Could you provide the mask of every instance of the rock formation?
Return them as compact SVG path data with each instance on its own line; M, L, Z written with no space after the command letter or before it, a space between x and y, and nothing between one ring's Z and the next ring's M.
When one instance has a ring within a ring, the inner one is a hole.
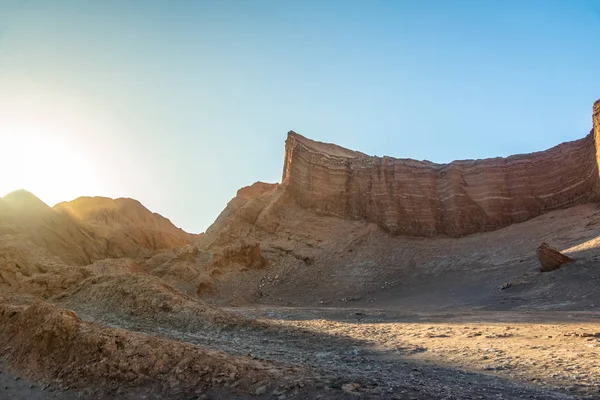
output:
M198 236L190 234L175 226L167 219L157 213L153 213L136 200L125 198L113 199L102 197L81 197L70 202L57 203L53 208L58 213L69 216L92 231L97 238L101 238L105 243L105 252L112 257L134 256L140 253L140 250L149 250L154 251L181 247L195 240Z
M200 236L189 234L176 227L165 218L148 210L135 200L127 199L83 198L51 208L28 191L20 190L0 198L0 290L27 292L43 296L51 296L96 273L104 273L109 270L131 272L130 264L125 260L106 263L99 261L109 258L127 257L145 260L163 251L176 249L196 240ZM90 268L76 268L87 264Z
M563 265L574 260L569 257L550 247L548 243L544 242L537 248L536 253L541 266L541 272L547 272L555 270L559 268Z
M592 131L594 135L594 140L596 144L600 143L600 99L594 103L593 108L593 116L592 118L593 122L593 126ZM596 151L596 157L597 165L600 165L600 152Z
M123 386L145 391L138 398L152 392L162 398L246 398L249 393L267 398L314 397L315 389L325 388L325 396L374 392L385 397L375 376L380 374L393 391L403 384L396 372L407 369L404 361L397 371L370 368L382 363L361 350L363 344L372 348L367 329L359 336L340 336L336 326L320 336L316 330L302 328L303 319L319 321L322 306L333 319L359 316L369 309L367 323L397 318L379 310L401 310L402 325L407 317L431 322L431 315L459 315L459 310L587 310L600 303L597 274L600 216L597 204L580 204L596 200L599 188L596 144L600 137L600 102L594 106L594 132L587 137L537 153L495 159L458 161L443 165L412 160L374 157L329 144L319 143L290 132L287 142L283 184L257 183L239 190L205 235L189 235L132 199L82 198L50 208L29 192L19 191L0 199L0 357L13 371L58 387L85 387L89 398L100 398L94 390L114 397ZM264 321L253 321L214 306L254 304L304 306L293 322L289 309L237 310L265 315ZM546 272L573 260L550 247L546 241L577 256L577 267L561 270L560 283L554 274L537 274L538 261ZM318 341L326 357L306 358ZM331 368L330 351L342 343ZM423 319L411 310L433 310ZM329 327L331 320L323 320L312 326ZM449 386L444 383L439 390L446 399ZM259 360L266 355L283 364ZM536 257L531 250L542 242ZM517 221L525 222L497 229Z
M59 257L62 261L72 265L84 265L106 257L103 243L96 239L91 231L68 216L56 212L32 194L24 190L19 190L6 195L3 199L5 212L0 214L0 229L11 234L5 236L5 241L18 235L22 235L21 241L30 242L27 247L31 248L35 246L42 248Z
M4 362L8 362L24 374L45 382L57 381L64 387L90 387L96 392L84 398L105 398L114 397L114 392L121 386L146 386L148 393L161 393L160 398L195 398L214 389L220 390L221 395L209 396L213 398L236 398L261 386L272 391L282 383L293 385L298 378L310 376L306 370L296 367L288 367L274 363L231 354L186 343L104 326L83 321L76 313L39 300L28 298L10 298L0 294L0 354ZM135 398L146 398L151 396L141 395Z
M591 134L583 139L563 144L542 152L495 159L455 161L449 164L436 164L426 161L373 157L343 149L335 145L318 143L290 131L286 145L286 156L283 182L296 201L305 208L329 215L375 222L392 233L416 236L433 236L439 234L460 236L476 232L493 230L517 222L521 222L553 209L563 208L595 199L598 180L595 141Z
M273 214L276 214L276 209L283 191L278 184L272 184L261 182L255 182L254 184L240 189L234 198L230 201L211 226L207 229L206 234L205 242L229 243L232 240L241 236L245 236L245 232L239 232L239 228L248 224L256 225L267 231L273 231L277 228L278 220L270 218Z
M387 157L373 157L335 145L316 142L291 131L286 142L285 160L282 182L286 189L300 206L319 213L353 219L362 219L376 223L391 233L414 236L432 236L440 234L458 236L497 229L512 223L521 222L551 210L597 200L599 184L596 144L600 139L600 101L594 105L594 131L583 139L561 144L545 151L502 158L456 161L446 164Z

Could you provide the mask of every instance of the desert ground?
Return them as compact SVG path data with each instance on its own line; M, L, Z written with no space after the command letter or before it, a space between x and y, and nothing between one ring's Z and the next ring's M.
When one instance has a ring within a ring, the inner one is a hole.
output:
M557 399L598 398L600 386L598 367L600 340L599 314L594 312L465 311L461 313L436 312L418 313L371 308L289 307L258 306L228 309L262 324L251 329L226 331L218 333L169 328L150 319L112 320L80 312L80 316L106 325L250 358L306 368L302 373L294 372L295 378L270 388L266 394L260 381L249 387L250 392L242 396L216 390L207 394L172 394L166 398L262 398L269 399L304 398L341 399L364 398L403 399ZM2 368L3 398L67 399L86 398L91 395L104 398L164 398L162 393L157 387L141 388L136 385L120 385L107 389L92 385L83 390L26 381Z

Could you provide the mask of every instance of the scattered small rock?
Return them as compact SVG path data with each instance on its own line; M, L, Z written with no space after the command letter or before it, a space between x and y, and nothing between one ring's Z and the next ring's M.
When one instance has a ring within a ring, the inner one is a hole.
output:
M257 395L261 395L266 393L267 389L267 387L265 386L261 386L255 390L255 394Z
M361 386L361 385L355 382L351 383L347 383L342 385L342 389L343 391L351 393L352 392L356 392L360 390Z

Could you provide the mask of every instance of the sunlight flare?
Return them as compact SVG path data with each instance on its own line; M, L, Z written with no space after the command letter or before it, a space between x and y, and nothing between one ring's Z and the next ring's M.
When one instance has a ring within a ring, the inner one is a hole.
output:
M76 197L86 190L95 179L94 171L90 163L76 144L64 139L70 136L47 126L51 124L14 120L0 114L0 147L2 154L0 161L0 169L3 173L0 182L0 194L23 188L33 192L50 205L62 200ZM65 126L65 131L71 128Z

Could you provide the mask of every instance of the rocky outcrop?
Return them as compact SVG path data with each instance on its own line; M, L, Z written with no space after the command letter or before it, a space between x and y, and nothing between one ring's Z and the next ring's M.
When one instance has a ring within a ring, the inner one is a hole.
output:
M258 269L266 266L266 261L263 256L260 247L259 243L248 244L244 243L238 247L226 248L220 253L215 253L214 258L213 267L218 268L237 266L244 268L249 268Z
M593 108L593 116L592 118L593 122L593 126L592 130L594 138L596 144L600 144L600 99L594 103ZM596 157L597 165L600 165L600 151L596 151Z
M256 182L251 185L240 189L234 198L230 201L211 226L207 229L206 234L202 241L207 245L217 245L223 243L227 244L247 235L247 229L251 226L256 226L260 229L269 232L273 232L277 229L279 222L277 212L282 203L282 197L284 193L279 184L272 184L261 182Z
M583 139L561 144L545 151L502 158L456 161L446 164L387 157L374 157L334 145L313 141L293 132L288 133L282 182L286 191L300 206L323 214L370 221L395 234L418 236L432 236L440 234L459 236L496 229L514 223L524 221L551 210L597 200L599 183L596 144L600 138L600 101L594 105L594 130Z

